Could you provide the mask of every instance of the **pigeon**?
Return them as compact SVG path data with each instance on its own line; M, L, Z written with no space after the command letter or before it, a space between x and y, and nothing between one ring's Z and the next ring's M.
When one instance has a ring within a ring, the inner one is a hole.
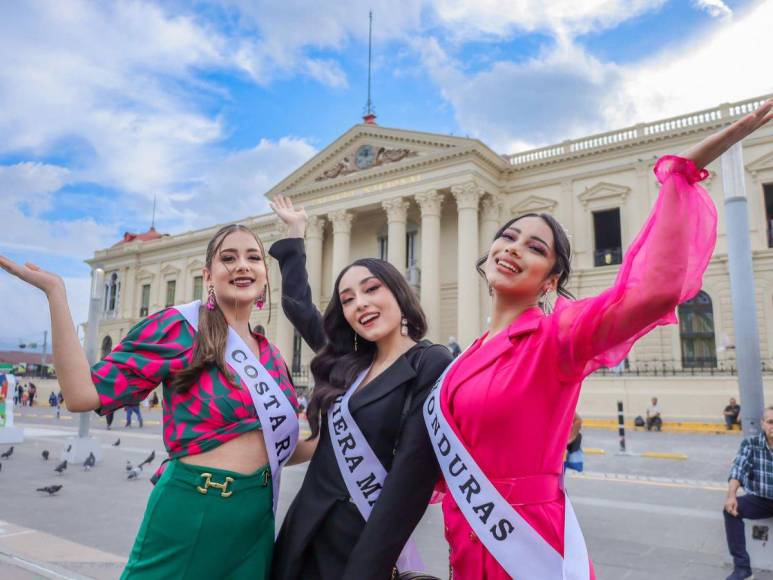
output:
M46 486L41 488L37 488L36 492L37 491L49 493L49 497L50 496L58 492L63 486L61 485L52 485L50 486Z
M67 468L67 464L68 464L67 460L63 460L54 470L55 471L61 475Z
M130 480L134 480L138 479L142 471L142 467L140 465L129 470L127 474L127 479Z
M121 441L119 437L112 445L113 446L117 447L119 446Z
M1 454L0 453L0 457L4 458L5 459L9 459L13 453L14 451L14 446L11 446L8 450Z
M72 444L71 444L66 448L66 452L68 453L70 452L72 448Z
M132 470L133 468L133 467L130 461L128 460L127 459L125 470L128 472Z
M96 459L93 453L94 452L90 452L83 464L84 471L88 471L89 470L95 465L96 461Z
M49 458L49 451L47 450L43 450L41 454L42 458L47 461Z
M155 458L155 451L153 450L149 456L138 465L141 467L144 465L152 463Z

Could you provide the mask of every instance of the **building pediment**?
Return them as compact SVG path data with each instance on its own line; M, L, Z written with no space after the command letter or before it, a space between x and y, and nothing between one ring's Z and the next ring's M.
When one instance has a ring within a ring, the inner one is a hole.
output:
M533 195L532 195L516 203L511 206L511 214L514 216L529 213L553 213L558 201Z
M168 264L161 268L161 274L165 276L172 275L176 275L180 273L180 269L175 266L174 267L172 264Z
M601 182L587 189L577 197L586 208L589 204L601 201L606 203L617 200L622 203L631 191L630 187L620 185L606 182Z
M746 165L746 170L752 174L752 176L756 176L757 173L764 170L773 170L773 151L767 154L760 157Z
M194 259L189 260L186 266L188 270L198 270L203 268L205 264L202 260L198 258L194 258Z
M317 189L328 189L348 181L355 174L366 176L374 176L387 169L408 167L413 163L455 151L468 150L475 145L486 147L474 139L382 127L377 125L362 124L355 126L300 167L265 194L270 198L277 194L292 196L298 192L306 192Z
M155 276L155 273L149 270L142 268L144 269L141 269L137 272L136 277L139 280L144 280L148 279L152 280Z

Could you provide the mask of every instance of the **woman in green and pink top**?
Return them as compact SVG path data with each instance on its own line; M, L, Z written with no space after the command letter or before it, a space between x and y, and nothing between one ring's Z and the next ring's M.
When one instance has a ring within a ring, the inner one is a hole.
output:
M273 487L269 453L277 417L271 415L271 428L265 430L259 417L266 416L264 409L256 410L258 392L294 415L288 423L297 441L297 402L284 359L267 339L251 330L248 321L254 304L261 308L269 289L264 247L255 234L245 226L231 225L220 229L208 244L203 275L208 291L207 305L193 304L161 310L138 323L106 358L90 369L75 332L61 277L30 264L19 265L0 255L0 267L46 293L51 311L54 361L65 402L70 411L108 413L126 405L137 404L163 382L163 437L170 459L156 475L157 483L150 496L146 512L122 578L266 578L270 567L274 536ZM298 462L309 459L317 441L300 441L280 461Z

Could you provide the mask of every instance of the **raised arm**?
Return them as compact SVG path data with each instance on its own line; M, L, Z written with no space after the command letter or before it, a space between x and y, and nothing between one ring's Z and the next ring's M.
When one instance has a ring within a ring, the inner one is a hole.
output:
M706 139L686 152L682 157L668 156L661 158L655 166L655 172L661 184L660 194L650 215L641 231L629 248L613 286L598 296L574 302L561 300L557 303L555 320L564 373L574 376L584 376L602 366L614 366L624 358L635 340L658 325L676 322L675 309L677 305L693 297L701 288L703 274L711 258L716 239L716 209L708 193L697 184L708 175L702 168L771 119L772 98L754 112Z
M317 353L327 342L324 332L321 313L313 303L307 273L305 248L303 240L308 219L304 209L296 210L290 200L280 195L270 205L279 218L289 227L287 237L274 243L268 253L279 261L282 281L282 306L284 313L308 345Z
M53 359L65 404L69 411L82 412L97 409L100 405L100 400L95 386L92 380L90 367L77 335L68 304L64 282L58 275L43 270L31 263L20 265L0 255L0 267L11 274L44 292L48 300L51 319L52 343Z

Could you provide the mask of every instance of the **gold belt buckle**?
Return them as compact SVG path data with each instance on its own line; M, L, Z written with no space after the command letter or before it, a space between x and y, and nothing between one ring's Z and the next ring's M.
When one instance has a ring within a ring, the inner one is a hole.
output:
M207 494L210 487L221 490L220 496L226 498L231 496L233 492L228 490L228 485L234 481L233 477L226 476L224 483L211 482L212 474L207 472L201 473L201 478L204 479L204 486L197 486L197 490L202 494Z

